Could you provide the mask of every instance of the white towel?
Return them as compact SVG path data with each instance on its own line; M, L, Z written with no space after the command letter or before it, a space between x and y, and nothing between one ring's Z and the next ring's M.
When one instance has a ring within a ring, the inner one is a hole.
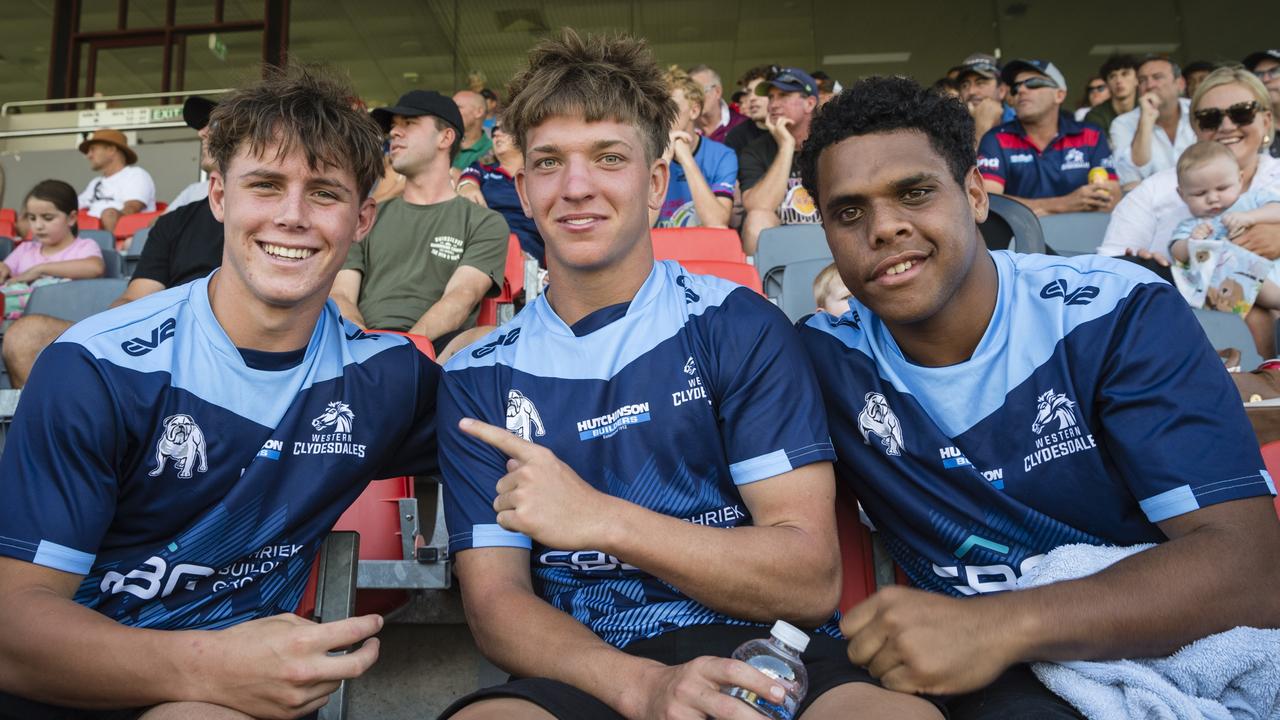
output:
M1280 720L1280 631L1239 627L1192 642L1169 657L1106 661L1074 661L1059 663L1034 663L1031 668L1041 682L1091 720L1138 718L1154 720L1236 720L1253 719ZM1056 548L1017 582L1020 589L1092 575L1130 555L1153 546L1143 545L1124 548L1076 544Z

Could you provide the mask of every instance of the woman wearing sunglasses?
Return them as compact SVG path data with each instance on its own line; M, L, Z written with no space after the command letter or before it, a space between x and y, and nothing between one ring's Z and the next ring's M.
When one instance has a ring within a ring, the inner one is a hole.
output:
M1238 66L1217 69L1202 81L1191 104L1192 124L1198 140L1213 140L1228 146L1235 155L1244 174L1243 189L1272 188L1280 193L1280 160L1265 154L1276 132L1275 120L1268 91L1254 75ZM1158 172L1144 181L1124 198L1114 210L1099 254L1116 256L1125 255L1149 256L1167 265L1166 253L1175 226L1193 216L1177 192L1176 170L1172 168ZM1267 258L1280 258L1280 226L1259 224L1235 239L1239 244Z

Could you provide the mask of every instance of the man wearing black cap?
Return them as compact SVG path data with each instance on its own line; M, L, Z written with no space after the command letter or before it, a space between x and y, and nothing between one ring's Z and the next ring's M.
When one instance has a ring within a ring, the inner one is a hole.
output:
M808 135L811 118L818 105L819 84L807 73L797 68L780 68L756 88L755 94L769 98L766 126L768 133L749 143L739 155L739 180L746 215L741 232L744 251L749 255L755 254L759 233L763 230L785 224L819 223L820 217L810 195L801 183L795 156Z
M380 204L374 227L364 241L352 246L342 270L337 275L331 294L346 318L366 328L405 331L430 338L440 348L461 331L474 325L479 302L502 285L509 228L502 215L457 196L451 181L450 164L461 148L463 121L455 101L434 91L414 90L402 96L394 107L375 109L372 115L389 134L392 168L406 178L402 196Z
M955 79L960 89L960 98L965 104L975 122L975 144L991 129L999 124L1013 120L1016 116L1012 108L1005 104L1006 88L1001 79L998 63L994 56L982 53L972 53L958 66L952 69L957 73Z
M217 168L208 154L204 141L206 136L209 117L216 103L204 97L192 96L185 101L183 107L183 119L190 128L196 130L201 140L201 149L199 167L203 176L185 187L174 199L165 210L166 215L186 205L207 198L208 188L207 174Z
M988 193L1008 195L1026 204L1039 215L1073 212L1108 211L1119 201L1120 191L1113 165L1111 149L1104 133L1095 126L1076 122L1072 116L1060 110L1067 92L1065 78L1053 63L1042 60L1013 60L1002 69L1002 79L1008 87L1017 115L1015 120L1001 124L984 135L979 144L977 165ZM1097 168L1106 172L1106 180L1090 181L1091 170Z
M1259 78L1267 89L1271 99L1273 113L1280 111L1280 49L1270 49L1252 53L1243 60L1243 66ZM1269 151L1273 157L1280 157L1280 133L1277 133Z
M224 227L213 215L207 200L208 180L196 182L184 189L165 214L156 220L148 235L138 264L123 294L110 304L116 307L178 285L205 277L221 264L224 246ZM3 358L13 388L23 388L38 354L71 326L70 322L47 315L27 314L15 321L6 332L3 345ZM190 97L183 106L183 118L197 132L201 141L200 168L206 173L216 170L216 164L210 157L207 144L209 115L216 103L201 97ZM192 198L180 203L184 196Z

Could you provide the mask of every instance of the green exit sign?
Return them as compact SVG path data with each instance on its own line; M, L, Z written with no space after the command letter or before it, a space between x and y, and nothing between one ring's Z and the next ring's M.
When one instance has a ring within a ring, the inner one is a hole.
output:
M152 108L150 112L150 122L163 122L182 119L182 105L171 106Z

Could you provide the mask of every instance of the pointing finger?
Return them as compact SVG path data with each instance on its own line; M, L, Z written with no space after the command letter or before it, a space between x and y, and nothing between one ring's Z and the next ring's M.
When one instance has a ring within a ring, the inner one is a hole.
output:
M459 428L467 434L495 448L510 458L521 461L527 461L533 458L533 452L537 446L518 437L504 428L500 428L471 418L463 418L459 423Z

